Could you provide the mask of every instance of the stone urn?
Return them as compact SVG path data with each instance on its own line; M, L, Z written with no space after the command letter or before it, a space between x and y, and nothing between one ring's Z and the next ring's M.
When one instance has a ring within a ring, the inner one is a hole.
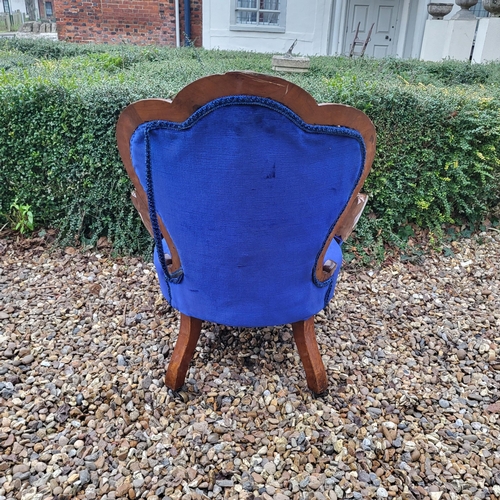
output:
M468 10L472 7L478 3L478 0L455 0L456 4L462 8L454 15L452 19L457 20L474 20L476 19L473 13Z
M453 7L453 3L429 3L427 6L428 13L435 19L443 19L443 17L450 13Z
M490 12L491 17L500 17L500 0L483 0L483 5L484 9Z

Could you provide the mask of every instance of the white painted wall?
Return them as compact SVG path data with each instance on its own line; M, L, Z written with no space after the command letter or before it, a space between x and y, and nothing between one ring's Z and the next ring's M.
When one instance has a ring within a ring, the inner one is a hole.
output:
M430 19L426 21L424 34L420 57L421 60L438 62L443 60L444 54L444 47L447 37L448 20L438 20Z
M470 56L476 29L477 22L474 18L471 20L427 20L420 59L427 61L440 61L444 59L451 59L463 61L468 61Z
M342 45L341 34L343 30L342 26L344 25L343 21L345 21L345 11L347 2L340 0L334 0L331 9L329 27L329 37L327 51L327 55L335 55L340 53Z
M418 0L418 4L415 11L413 11L414 19L409 19L409 23L414 23L412 39L406 42L411 47L407 54L412 58L419 58L424 34L426 20L429 16L427 10L427 0Z
M231 2L227 0L203 0L203 46L208 49L245 50L261 52L282 53L287 51L294 41L298 40L293 53L307 55L326 54L328 42L332 0L309 0L305 2L301 0L287 0L286 17L286 31L282 33L269 32L235 31L229 30L231 9Z
M444 20L448 20L452 18L460 9L460 7L456 4L454 4L452 10L448 15L443 18ZM451 3L453 1L451 0L446 0L447 3ZM428 17L431 18L431 16Z
M475 46L473 54L472 62L477 63L493 61L500 61L500 18L491 18L484 18L479 20Z
M409 18L410 4L410 0L403 0L403 3L399 20L400 25L396 47L396 57L402 57L404 52L405 45Z

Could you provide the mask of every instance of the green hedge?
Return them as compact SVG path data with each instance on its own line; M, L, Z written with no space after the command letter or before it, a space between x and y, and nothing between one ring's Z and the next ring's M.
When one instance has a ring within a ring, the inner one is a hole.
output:
M171 97L190 81L205 75L239 69L271 73L270 55L193 49L142 48L126 46L112 47L17 40L0 41L0 213L7 213L13 200L30 205L37 225L58 227L63 243L78 241L93 245L101 235L109 236L118 252L143 252L149 240L129 200L130 183L124 173L115 143L114 128L120 112L129 102L146 97ZM380 61L325 57L315 57L309 74L286 77L308 90L318 101L346 103L362 109L374 121L378 135L377 156L364 190L371 195L370 204L358 228L359 245L366 248L386 241L401 245L408 234L408 227L413 224L439 233L443 224L458 221L477 222L500 202L500 64L479 65L451 62L436 64L391 59Z

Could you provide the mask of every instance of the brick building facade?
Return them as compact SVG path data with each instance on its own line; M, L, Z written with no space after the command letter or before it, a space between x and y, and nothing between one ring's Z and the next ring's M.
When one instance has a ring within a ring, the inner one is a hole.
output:
M175 14L175 0L53 0L54 12L56 19L59 39L74 42L89 42L114 44L125 42L136 44L176 45ZM197 47L202 45L202 0L190 0L191 14L191 39ZM181 45L184 45L185 22L184 9L184 0L179 0Z

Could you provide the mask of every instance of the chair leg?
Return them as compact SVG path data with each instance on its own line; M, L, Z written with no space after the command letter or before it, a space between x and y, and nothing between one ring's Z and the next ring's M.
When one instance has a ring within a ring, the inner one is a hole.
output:
M302 363L306 373L307 385L314 393L319 394L326 390L328 383L325 368L319 350L314 329L314 316L307 320L294 323L292 325L294 337Z
M165 378L165 385L173 390L178 390L184 383L188 368L194 353L201 332L202 320L188 316L181 313L180 322L180 328L178 338L169 364L167 370Z

